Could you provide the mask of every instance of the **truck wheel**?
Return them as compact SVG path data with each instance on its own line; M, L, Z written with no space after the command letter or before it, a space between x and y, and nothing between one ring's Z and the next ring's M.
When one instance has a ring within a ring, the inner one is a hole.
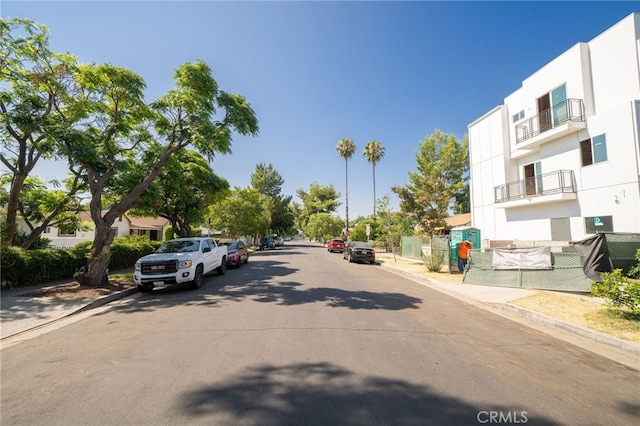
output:
M149 293L152 291L152 287L144 285L138 285L138 290L142 293Z
M224 275L226 272L227 267L226 262L226 257L223 257L221 264L216 270L218 275Z
M203 281L203 267L202 265L198 265L196 269L194 279L191 283L191 287L194 289L198 289L198 288L202 287Z

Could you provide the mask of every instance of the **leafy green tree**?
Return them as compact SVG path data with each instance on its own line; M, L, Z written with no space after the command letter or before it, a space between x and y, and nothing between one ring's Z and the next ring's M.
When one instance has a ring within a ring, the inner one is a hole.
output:
M141 196L140 203L132 212L139 216L159 216L170 220L174 233L180 237L190 237L194 235L192 227L205 224L205 218L206 208L215 202L230 187L228 182L214 173L207 160L198 153L192 150L185 149L174 154L163 167L160 173L149 188Z
M251 176L251 186L256 189L262 194L274 197L281 195L281 188L284 182L284 180L280 174L276 171L272 164L265 165L264 163L257 164L254 172Z
M2 241L11 245L17 229L17 218L21 193L25 181L41 158L53 157L56 153L57 136L78 123L81 116L78 110L68 108L67 99L78 96L77 88L72 77L77 68L77 61L72 55L53 53L49 47L49 32L45 26L23 18L0 19L0 112L1 116L0 133L0 160L10 173L11 179L6 206L6 225L3 230ZM73 185L68 192L70 198L86 183L82 175L76 173L76 179L70 181ZM50 212L63 211L69 198L59 197L60 206L49 206ZM39 235L35 229L36 234L24 242L23 246L37 239Z
M224 231L232 238L237 238L241 236L248 235L255 236L264 235L268 230L270 218L264 204L266 197L254 188L240 188L236 187L231 191L227 197L210 207L209 212L211 226L218 230Z
M462 214L471 212L470 197L470 186L469 181L467 177L464 187L454 195L453 214Z
M30 176L25 179L20 196L20 201L18 207L19 214L28 229L24 230L16 229L14 236L14 243L19 243L23 249L33 248L37 244L46 228L51 226L63 229L68 233L78 230L89 230L75 214L86 209L82 204L81 198L75 195L75 188L69 191L49 189L40 179L34 176ZM8 193L4 190L0 198L0 205L5 205ZM10 179L9 175L0 177L0 183L4 186ZM16 239L17 233L21 233L20 238ZM69 187L74 187L72 182ZM53 184L59 185L58 181Z
M302 189L297 189L297 194L302 202L302 207L299 214L299 225L303 230L306 229L309 219L313 214L322 213L334 213L339 205L338 199L340 195L332 185L322 186L315 182L310 185L309 191L305 191Z
M360 221L355 225L354 230L350 238L355 241L362 241L377 240L380 232L380 226L373 216L371 216ZM366 229L368 224L369 225L370 233L367 237Z
M271 219L270 228L271 232L279 235L283 235L292 231L295 219L293 213L289 207L292 197L290 196L283 196L281 193L281 187L284 181L281 175L275 170L271 164L267 165L261 163L257 165L255 170L251 177L251 184L253 188L257 189L260 193L272 198L270 205L271 209L270 213Z
M468 145L467 134L459 141L454 135L444 134L438 129L430 136L426 137L419 146L419 150L416 156L417 172L409 173L409 183L403 187L393 187L392 190L399 196L401 211L420 226L422 230L430 235L434 234L436 228L446 227L445 219L449 216L449 210L452 209L455 196L463 189L466 182L464 177L469 168Z
M340 156L345 159L345 234L348 239L349 227L349 222L348 199L348 161L353 155L355 153L356 147L355 143L349 138L339 140L336 147L337 152Z
M376 242L379 246L390 247L399 247L402 236L409 236L413 235L413 228L410 220L404 215L399 212L395 212L390 208L390 196L386 195L377 200L377 212L376 221L378 224L378 231L376 235Z
M305 234L317 240L323 239L330 239L341 234L343 223L341 218L332 214L322 212L324 213L315 213L310 216L308 223L305 229Z
M131 71L111 65L82 65L75 77L82 89L83 96L77 108L83 108L87 114L82 126L66 134L63 152L67 157L70 164L78 164L88 176L91 197L90 211L95 227L95 237L91 248L86 270L77 277L80 284L95 285L102 281L110 258L110 245L115 235L112 225L117 218L139 203L142 195L153 182L172 155L190 146L210 159L217 153L229 153L234 131L240 134L257 134L258 126L255 114L243 96L220 91L208 65L201 61L183 64L174 71L175 87L149 106L144 102L143 95L145 84L142 78ZM110 205L103 213L103 202L108 198ZM141 170L145 171L144 176L139 175Z
M376 217L376 191L375 168L376 164L383 158L385 153L385 149L383 145L379 142L374 140L367 143L363 150L363 156L372 164L373 170L373 201L374 199L373 208L373 216Z

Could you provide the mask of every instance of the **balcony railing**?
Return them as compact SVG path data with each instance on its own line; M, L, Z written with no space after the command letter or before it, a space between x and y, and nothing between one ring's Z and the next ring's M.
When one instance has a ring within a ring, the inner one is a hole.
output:
M569 99L558 104L515 126L516 134L516 143L520 143L563 124L569 121L578 122L585 122L585 117L583 103L582 99Z
M494 193L495 203L501 203L510 201L561 193L576 193L576 187L573 170L560 170L500 185L494 188Z

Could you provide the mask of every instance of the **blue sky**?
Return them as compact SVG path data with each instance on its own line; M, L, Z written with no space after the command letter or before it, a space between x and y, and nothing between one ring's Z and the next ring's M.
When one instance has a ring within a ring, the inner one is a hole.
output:
M258 137L234 137L233 154L216 157L212 163L214 171L228 180L232 186L247 186L257 163L272 164L284 179L283 194L295 196L297 188L308 189L311 184L332 185L342 194L338 213L344 217L344 160L337 155L336 144L341 138L353 138L358 150L349 162L349 218L373 213L372 166L362 156L363 145L374 139L385 145L386 155L376 167L376 196L390 195L393 209L398 209L398 199L390 188L408 183L408 173L416 170L415 156L420 142L437 128L462 139L469 124L499 104L530 75L578 42L587 42L640 7L638 2L552 1L525 2L515 1L312 2L124 1L97 2L93 1L1 1L1 17L24 16L49 27L53 50L74 53L81 62L109 63L131 69L146 79L148 102L172 88L172 71L182 63L202 59L209 65L222 90L244 94L256 112L261 127ZM36 171L42 179L61 178L65 167L48 164Z

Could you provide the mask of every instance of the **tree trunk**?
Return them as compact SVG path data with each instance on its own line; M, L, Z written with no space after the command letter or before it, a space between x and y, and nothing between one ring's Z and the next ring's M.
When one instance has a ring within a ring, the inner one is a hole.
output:
M375 221L376 215L376 190L375 171L375 161L373 164L373 215Z
M95 238L90 252L90 256L87 262L86 269L78 275L77 280L81 285L90 286L96 286L102 283L108 282L108 267L111 256L110 246L115 236L115 231L103 221L102 223L96 225Z
M10 188L9 199L7 203L7 215L6 217L7 227L5 231L1 236L2 241L8 245L12 245L15 233L17 232L17 215L20 195L25 181L39 160L41 155L35 151L35 146L42 140L43 136L34 139L32 147L27 147L27 136L21 137L12 129L10 125L6 124L5 126L7 130L19 144L18 152L15 164L13 164L2 154L0 154L1 161L13 175ZM1 112L6 113L3 107Z
M346 239L348 242L349 232L349 224L348 203L348 159L345 159L345 217L346 215L345 222L345 233Z

